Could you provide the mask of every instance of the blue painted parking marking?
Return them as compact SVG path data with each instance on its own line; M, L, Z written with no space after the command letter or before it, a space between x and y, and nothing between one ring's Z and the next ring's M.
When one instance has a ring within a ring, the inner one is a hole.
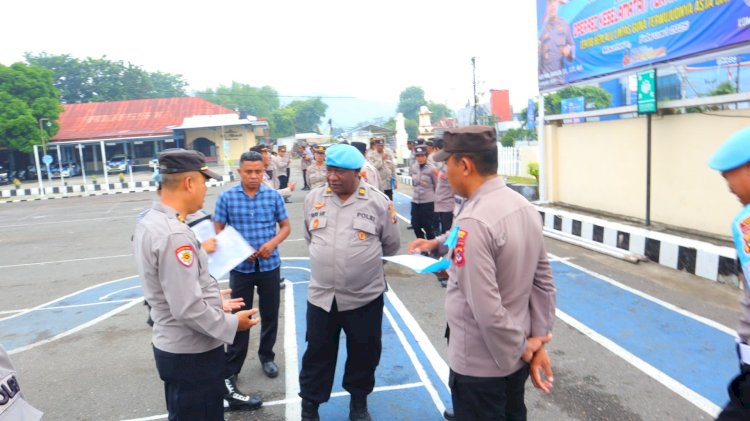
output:
M450 393L440 379L440 374L435 372L426 354L417 341L391 300L386 294L382 330L382 353L380 363L376 371L375 391L368 399L368 408L375 419L442 419L442 409L450 404ZM282 268L283 276L293 283L297 348L298 372L301 367L301 363L305 348L307 293L309 272L299 270ZM345 335L342 331L331 399L319 408L321 419L332 420L348 420L349 399L342 386L344 366L346 359ZM421 377L408 351L398 336L398 332L402 333L405 340L421 368ZM308 261L300 259L293 262L294 266L309 267ZM440 405L436 404L435 400L431 394L431 390L437 393ZM285 265L290 263L290 259L284 259Z
M72 333L100 320L110 316L131 306L136 302L142 300L143 294L137 277L131 277L101 284L85 289L34 308L20 312L0 320L0 341L9 353L15 353Z

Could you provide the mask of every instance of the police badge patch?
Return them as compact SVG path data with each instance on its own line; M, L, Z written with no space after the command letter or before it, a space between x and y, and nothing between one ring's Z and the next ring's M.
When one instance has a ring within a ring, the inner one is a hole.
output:
M457 267L462 267L465 263L465 257L464 253L465 243L466 237L468 236L468 232L462 229L458 231L458 237L456 245L454 252L454 261Z
M175 252L178 261L183 265L187 267L191 267L194 261L194 251L192 246L188 245L183 245L185 246L178 247Z

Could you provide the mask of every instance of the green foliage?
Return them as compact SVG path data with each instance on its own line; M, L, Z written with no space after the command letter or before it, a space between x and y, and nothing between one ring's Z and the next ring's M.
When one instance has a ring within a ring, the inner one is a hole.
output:
M544 96L545 110L545 115L561 114L561 105L562 99L573 98L583 96L585 102L586 110L599 109L603 109L607 108L611 105L612 95L602 88L591 86L586 86L582 87L569 87L557 92ZM524 107L520 113L520 119L524 126L528 128L527 115L528 107ZM539 104L535 100L535 105L538 117Z
M521 128L516 129L512 128L502 134L501 139L501 144L506 147L513 146L516 141L531 140L537 140L536 132L532 130L528 130Z
M444 118L449 117L453 117L454 115L453 111L448 108L445 104L438 103L430 101L427 105L432 114L431 115L431 120L433 124L438 121Z
M269 123L271 136L276 138L290 136L295 134L295 111L289 107L285 107L272 112L269 118Z
M278 92L273 88L269 86L264 86L259 88L237 82L233 82L230 86L221 85L215 89L209 89L204 92L199 92L197 95L211 102L233 110L246 111L251 115L267 118L275 111L279 109L280 105Z
M528 173L533 176L536 180L538 185L539 179L539 170L540 172L539 163L537 162L529 162L528 165Z
M736 93L736 89L734 85L729 81L725 81L720 84L706 95L707 97L713 96L724 95ZM722 105L710 105L712 106L700 107L687 107L686 112L690 113L697 112L714 111L722 109Z
M424 91L421 87L411 86L402 91L400 95L397 111L403 113L404 117L408 120L418 121L418 113L421 106L427 104Z
M286 107L294 110L295 115L294 119L295 129L297 133L316 132L320 129L318 127L321 121L321 118L325 116L328 106L318 97L305 100L297 100L292 102Z
M105 56L97 59L89 57L82 60L66 55L51 55L44 52L35 55L30 53L25 54L26 61L30 64L48 69L53 72L54 85L60 92L60 98L65 103L78 103L186 96L185 89L187 85L182 76L159 72L151 73L134 64L108 60Z
M53 123L57 120L62 110L58 97L59 93L54 87L52 81L52 71L35 66L30 66L23 63L15 63L9 67L0 65L0 146L28 153L33 150L33 145L42 143L42 135L39 130L38 122L40 118L46 118ZM57 133L58 127L55 123L51 127L43 126L45 139Z
M406 119L405 122L405 129L408 135L408 139L417 139L418 133L418 123L415 121L410 119Z

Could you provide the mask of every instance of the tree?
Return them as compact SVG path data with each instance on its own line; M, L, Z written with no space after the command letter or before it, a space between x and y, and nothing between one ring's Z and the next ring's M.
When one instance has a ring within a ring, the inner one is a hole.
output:
M209 89L204 92L197 93L198 96L214 103L225 107L231 109L248 112L250 115L268 118L274 112L279 109L280 105L278 92L273 88L269 86L264 86L259 88L246 84L235 82L228 86L221 85L215 89Z
M603 109L607 108L611 105L612 95L604 89L593 86L587 86L583 87L569 87L557 92L544 96L545 115L557 114L561 114L561 104L563 99L578 97L583 96L587 110L596 109ZM521 110L521 120L526 128L527 126L527 106ZM535 106L538 111L538 101Z
M271 137L276 138L290 136L295 134L295 111L289 107L285 107L272 112L269 118L270 133Z
M30 64L46 68L53 72L54 85L60 92L60 99L66 103L77 103L101 101L108 101L186 96L185 89L187 85L182 76L159 72L151 73L134 64L108 60L106 56L96 59L90 57L80 60L69 55L51 55L44 52L36 55L29 53L25 54L26 61Z
M444 118L449 117L453 117L454 115L453 111L448 108L445 104L438 103L430 101L427 105L432 114L431 113L431 118L432 124Z
M38 128L38 119L45 118L53 123L50 128L45 128L45 139L57 133L58 127L56 122L62 110L59 99L59 93L53 85L52 72L37 66L29 66L23 63L15 63L9 67L0 65L0 145L15 150L28 153L33 150L33 145L42 143L42 135Z
M506 147L513 146L516 141L529 140L535 140L537 139L535 131L522 128L514 129L516 128L512 128L507 131L503 133L500 140L502 145Z
M421 87L411 86L402 91L399 98L399 103L396 111L403 113L404 117L414 121L418 121L418 113L421 106L427 104L424 91Z
M297 100L290 103L286 108L289 108L293 110L295 115L294 122L296 131L300 133L307 132L317 132L322 117L325 116L328 106L318 97L305 100Z

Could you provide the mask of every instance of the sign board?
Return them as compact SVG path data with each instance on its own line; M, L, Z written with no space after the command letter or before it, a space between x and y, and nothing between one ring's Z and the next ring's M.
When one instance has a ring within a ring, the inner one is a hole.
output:
M637 76L637 109L638 113L655 113L657 110L656 75L656 69L651 69L643 72L639 72Z
M42 159L42 161L45 165L49 166L53 161L53 157L50 155L44 155Z
M564 114L576 113L585 111L585 99L582 95L578 97L568 98L561 99L561 113ZM565 119L564 122L566 124L577 123L581 123L583 120L580 118L576 118L572 119Z
M535 115L536 114L535 103L533 99L529 99L528 103L527 112L527 125L526 129L529 130L533 130L536 128L536 124Z
M700 54L742 44L750 40L750 27L749 0L576 0L558 1L536 0L537 12L538 79L540 91L546 92L574 82Z

